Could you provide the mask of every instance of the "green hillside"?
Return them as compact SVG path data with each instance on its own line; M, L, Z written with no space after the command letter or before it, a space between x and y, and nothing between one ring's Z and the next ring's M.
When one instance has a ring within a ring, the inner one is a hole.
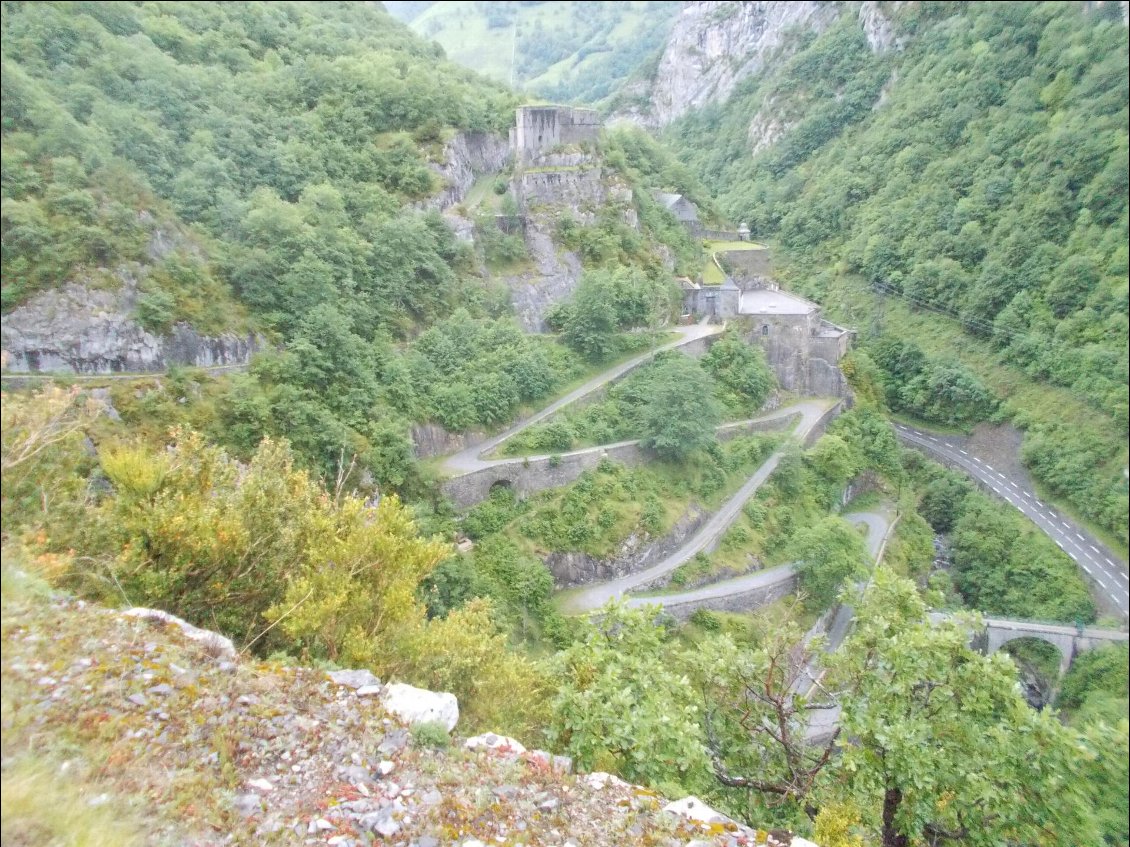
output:
M747 220L757 233L775 233L793 283L857 323L870 358L878 365L890 407L918 417L952 423L929 408L922 389L954 359L971 370L948 369L952 379L978 379L1005 404L1003 412L1028 429L1025 457L1042 483L1126 543L1127 390L1127 32L1113 3L1089 11L1075 4L915 5L895 19L909 43L904 53L872 54L856 21L847 17L762 78L747 80L727 103L698 111L670 130L669 139L713 190L728 217ZM749 154L749 122L767 102L790 130L755 158ZM987 398L973 419L991 415L995 400Z
M4 348L39 332L42 345L142 345L184 320L207 332L240 329L263 339L247 365L183 368L158 359L151 373L3 373L0 431L0 605L3 609L3 843L8 844L763 844L801 835L825 846L1127 844L1126 650L1087 652L1062 685L1066 719L1023 698L1035 679L1053 706L1058 656L1024 644L984 656L970 642L971 611L1110 627L1100 600L1060 543L964 477L899 446L890 411L959 427L1009 417L1028 428L1027 458L1042 480L1122 541L1126 540L1126 29L1079 5L902 5L906 53L873 57L852 19L799 43L794 59L671 130L682 158L640 128L536 138L545 158L507 163L504 138L521 97L508 87L512 47L515 81L553 99L600 100L660 44L678 6L666 3L399 3L398 14L495 66L479 76L373 3L201 2L0 3ZM752 321L681 320L679 274L699 274L707 251L762 248L715 231L725 216L753 223L794 287L860 331L863 349L840 361L855 398L834 372L806 382L838 397L797 397L777 384L842 333L793 322L770 358ZM751 114L771 98L793 130L757 160L745 155ZM122 285L120 314L55 309L59 289L92 295ZM711 226L704 243L653 192L683 193ZM667 798L709 805L749 828L668 816ZM819 743L809 714L834 699L841 730ZM841 603L855 618L824 639L809 627ZM474 750L463 734L508 734L500 746ZM707 25L726 25L737 5L710 4ZM781 6L749 4L772 27Z
M210 244L208 265L197 256L182 257L182 276L210 278L214 290L229 284L266 326L290 332L298 316L321 303L335 303L369 336L382 326L395 328L436 313L453 288L453 243L421 217L399 215L401 204L432 192L434 178L425 165L430 148L448 128L497 129L506 126L513 100L507 92L438 57L438 52L376 7L305 4L214 6L203 4L6 5L3 12L4 302L6 310L36 289L83 273L85 269L140 258L139 212L152 209L193 225ZM178 297L171 318L191 310ZM407 250L388 250L399 239L411 245Z
M553 101L594 103L612 94L621 82L651 55L661 48L680 3L657 0L634 0L630 2L486 2L467 0L441 3L385 2L390 13L408 23L415 32L442 45L449 58L493 78Z

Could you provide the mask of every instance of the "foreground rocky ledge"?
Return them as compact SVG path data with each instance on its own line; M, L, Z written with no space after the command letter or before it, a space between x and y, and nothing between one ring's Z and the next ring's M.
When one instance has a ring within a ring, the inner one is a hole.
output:
M652 792L605 774L573 775L569 759L527 749L517 740L491 734L426 744L409 724L426 719L454 727L459 715L455 698L401 684L386 685L368 672L292 668L238 659L218 635L210 638L166 614L114 612L60 595L37 598L21 595L17 601L6 595L3 610L4 780L22 759L50 763L58 780L74 780L91 805L111 804L141 829L144 843L201 845L248 844L402 845L406 847L506 845L732 845L809 845L805 840L743 828L691 797L671 803Z

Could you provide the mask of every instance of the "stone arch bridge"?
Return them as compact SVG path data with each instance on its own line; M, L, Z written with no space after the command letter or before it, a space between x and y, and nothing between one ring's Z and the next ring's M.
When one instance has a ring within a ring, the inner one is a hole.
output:
M983 630L973 634L971 644L987 655L991 655L1010 642L1022 639L1036 639L1050 644L1058 650L1060 657L1059 675L1064 676L1078 654L1110 644L1130 642L1130 633L1123 631L1007 619L983 618ZM943 619L945 615L931 615L936 620Z

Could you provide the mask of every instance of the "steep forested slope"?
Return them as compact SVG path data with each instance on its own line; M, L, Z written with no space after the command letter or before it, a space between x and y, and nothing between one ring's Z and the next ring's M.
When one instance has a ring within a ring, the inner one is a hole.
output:
M595 103L608 95L661 45L681 4L664 0L634 0L630 2L449 2L438 3L390 2L384 4L392 14L409 23L415 32L442 45L450 58L491 77L553 100Z
M845 19L807 42L771 72L745 81L727 103L702 109L675 126L669 135L689 163L717 190L722 210L761 233L777 233L796 284L832 303L865 304L864 344L870 346L892 407L937 419L926 394L974 397L973 417L989 414L995 403L978 400L986 387L1020 400L1004 408L1029 429L1025 456L1042 481L1126 541L1127 325L1127 32L1118 4L914 4L897 12L894 19L907 46L903 53L873 54L860 27ZM954 318L967 335L964 341L932 333L939 313ZM784 134L754 156L751 152L768 125ZM1026 381L1044 385L1046 398L1036 401L1015 386ZM976 375L945 361L963 357Z
M4 215L5 309L35 290L90 268L142 257L144 215L151 208L197 225L214 241L210 267L197 254L178 257L191 274L226 280L266 324L288 331L299 316L320 303L333 302L369 337L378 328L435 314L454 286L454 244L443 228L421 216L398 214L402 204L434 189L425 156L446 128L499 129L509 120L510 94L441 59L438 52L374 6L323 4L5 4L3 13ZM182 313L200 288L189 280L171 310Z

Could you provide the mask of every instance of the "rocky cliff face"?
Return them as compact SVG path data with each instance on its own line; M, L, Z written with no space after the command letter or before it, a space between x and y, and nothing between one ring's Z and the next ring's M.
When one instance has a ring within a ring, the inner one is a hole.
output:
M440 178L444 187L440 192L420 204L421 208L428 210L444 211L461 202L479 175L500 172L510 158L508 140L488 133L460 132L445 144L441 161L432 164L431 168Z
M571 251L558 248L552 239L552 221L531 218L526 222L525 241L532 268L520 274L504 276L501 280L510 291L511 303L521 326L528 332L542 332L546 330L545 315L551 306L568 299L578 285L582 271L581 259Z
M901 47L890 19L876 1L856 4L817 2L811 0L752 2L734 2L730 0L708 0L686 3L673 28L654 75L647 110L619 116L655 126L665 126L692 109L726 99L741 80L762 72L769 64L789 55L790 35L803 31L822 32L844 14L856 14L873 50L878 52ZM756 146L765 146L776 140L788 128L767 114L755 116L750 134Z
M618 578L644 569L662 560L679 548L688 538L700 529L712 515L693 503L667 534L655 539L645 534L631 535L622 544L616 556L604 560L581 552L554 552L545 557L544 561L559 588Z
M0 330L4 369L14 373L43 372L89 374L162 371L171 365L209 367L246 364L263 340L253 335L202 336L187 324L177 324L167 335L156 335L142 328L133 318L137 294L136 276L122 268L117 274L122 286L115 290L94 289L78 282L42 292L1 319Z
M531 265L530 269L519 274L504 276L501 280L510 291L512 304L520 324L529 332L542 332L546 329L544 317L550 307L569 298L578 284L582 271L581 259L574 253L555 244L553 235L559 216L564 214L581 224L593 224L600 208L610 204L616 206L627 225L639 229L632 188L618 176L605 170L598 159L589 154L566 153L545 155L538 158L528 170L518 171L511 181L511 191L521 206L525 222L523 235Z

